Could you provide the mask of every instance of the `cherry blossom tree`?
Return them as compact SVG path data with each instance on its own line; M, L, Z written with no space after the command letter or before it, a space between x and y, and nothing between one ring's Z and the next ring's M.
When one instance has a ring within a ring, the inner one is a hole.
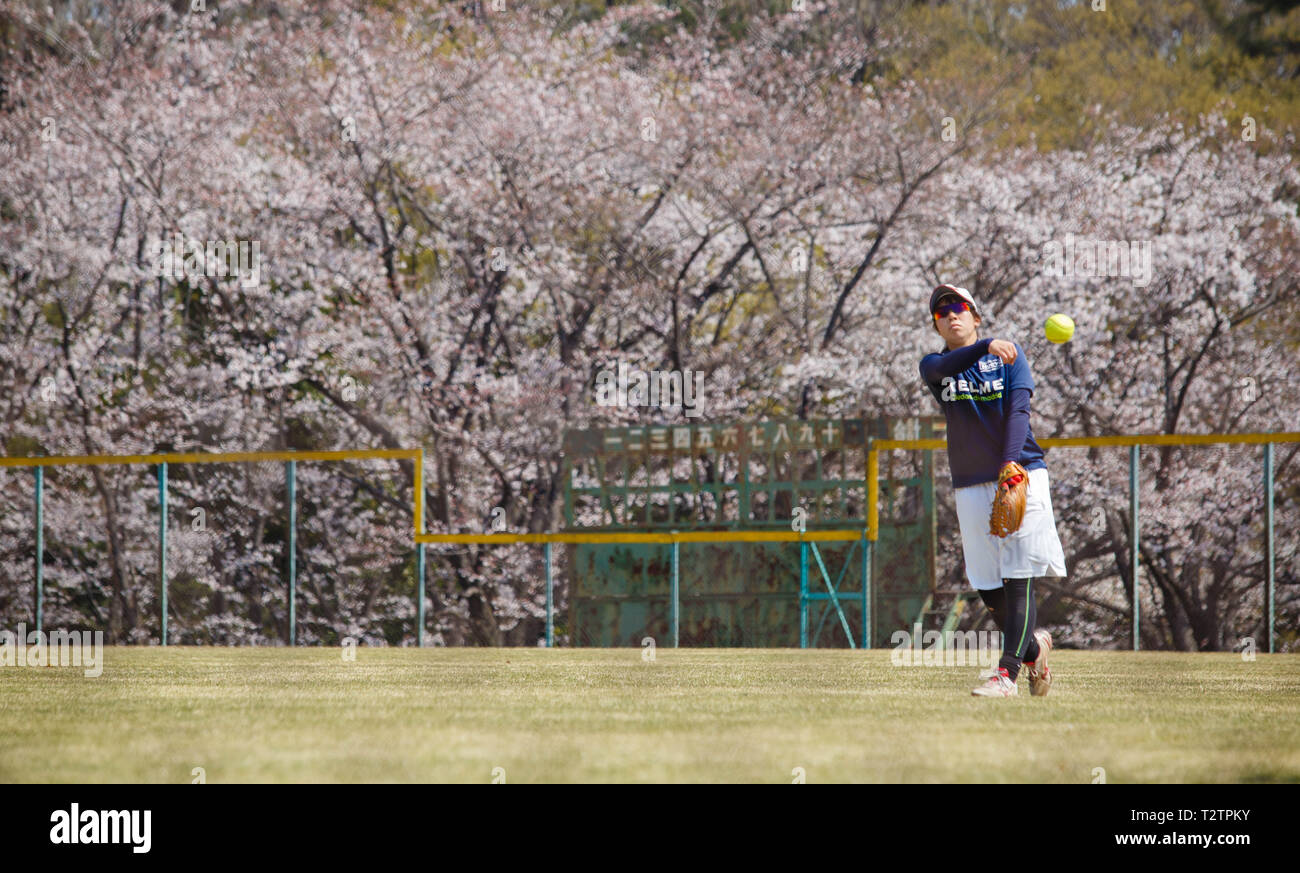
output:
M1034 366L1036 435L1289 430L1295 418L1277 320L1296 300L1296 174L1287 149L1257 150L1211 118L1193 132L1165 122L1115 129L1089 153L997 149L979 105L950 106L928 83L874 81L862 72L892 46L883 30L864 40L829 3L754 23L744 39L722 46L655 5L616 6L597 19L558 27L546 10L410 3L392 10L335 2L265 13L237 4L199 13L128 1L81 36L64 33L65 56L6 69L8 101L0 113L0 379L7 385L3 449L10 455L422 446L429 530L485 531L495 515L513 532L559 528L565 429L670 419L681 411L598 406L594 374L608 365L702 371L709 419L936 414L915 367L937 344L923 306L939 280L967 285L989 312L983 330L1020 341ZM1146 645L1217 649L1261 631L1258 449L1144 451L1142 562ZM303 641L414 641L411 465L357 464L300 468L299 635ZM179 641L265 644L286 638L284 480L279 466L173 469L172 612ZM47 519L48 622L101 624L120 642L158 637L156 496L148 470L98 467L51 474ZM1053 590L1061 616L1107 643L1123 638L1130 606L1124 453L1062 449L1049 457L1071 579ZM436 644L535 644L543 627L540 549L429 546L429 629ZM30 477L10 471L0 478L0 615L12 624L31 615ZM1129 277L1053 274L1044 252L1065 237L1151 243L1152 273L1140 287ZM162 269L161 249L174 240L256 242L256 276ZM1279 514L1294 513L1294 447L1278 447ZM1040 325L1055 310L1071 314L1080 327L1070 345L1049 346ZM1279 525L1279 571L1293 583L1296 525Z

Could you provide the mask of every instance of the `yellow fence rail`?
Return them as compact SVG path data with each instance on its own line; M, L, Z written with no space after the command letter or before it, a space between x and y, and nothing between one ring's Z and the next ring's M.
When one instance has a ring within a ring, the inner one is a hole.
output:
M771 530L629 532L588 532L572 531L545 533L443 534L422 534L415 537L418 543L439 544L458 543L465 544L506 545L526 543L656 543L660 544L683 543L855 541L863 536L861 528L801 532L797 531Z

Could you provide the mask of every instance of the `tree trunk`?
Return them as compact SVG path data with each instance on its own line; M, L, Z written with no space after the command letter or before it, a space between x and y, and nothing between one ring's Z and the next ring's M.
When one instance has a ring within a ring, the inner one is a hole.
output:
M104 510L108 540L108 554L110 570L110 599L108 637L112 644L123 644L125 632L134 628L126 626L128 616L126 606L126 581L122 558L122 537L114 495L106 483L101 468L92 467L92 476Z
M495 617L490 598L476 585L465 592L469 614L471 636L477 646L502 646L501 632Z

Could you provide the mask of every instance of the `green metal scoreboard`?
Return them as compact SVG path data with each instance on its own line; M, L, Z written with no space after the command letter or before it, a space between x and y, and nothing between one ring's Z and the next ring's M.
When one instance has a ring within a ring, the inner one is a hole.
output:
M942 417L882 417L874 419L790 420L603 428L567 431L564 440L564 513L568 531L619 533L716 531L740 538L747 531L861 531L862 538L830 542L681 542L675 568L672 544L636 542L568 543L568 636L574 646L638 646L648 637L660 642L670 638L674 577L677 582L677 641L679 645L775 647L812 646L848 647L887 641L894 630L911 628L927 607L935 587L935 498L933 452L883 453L879 477L879 531L866 561L867 448L869 439L933 439L944 435Z

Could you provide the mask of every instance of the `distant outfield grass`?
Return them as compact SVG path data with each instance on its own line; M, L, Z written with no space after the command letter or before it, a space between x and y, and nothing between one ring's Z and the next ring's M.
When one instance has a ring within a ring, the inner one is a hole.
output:
M1098 767L1108 782L1300 782L1300 655L1265 655L1246 663L1239 655L1054 651L1055 688L1046 698L1032 698L1022 677L1020 698L996 701L970 697L978 668L891 667L890 651L709 649L660 650L650 663L635 649L357 649L355 662L344 661L338 648L107 648L103 676L87 679L78 668L0 667L0 782L191 782L193 768L204 767L207 782L490 782L499 766L508 782L791 782L800 767L809 782L1091 782Z

